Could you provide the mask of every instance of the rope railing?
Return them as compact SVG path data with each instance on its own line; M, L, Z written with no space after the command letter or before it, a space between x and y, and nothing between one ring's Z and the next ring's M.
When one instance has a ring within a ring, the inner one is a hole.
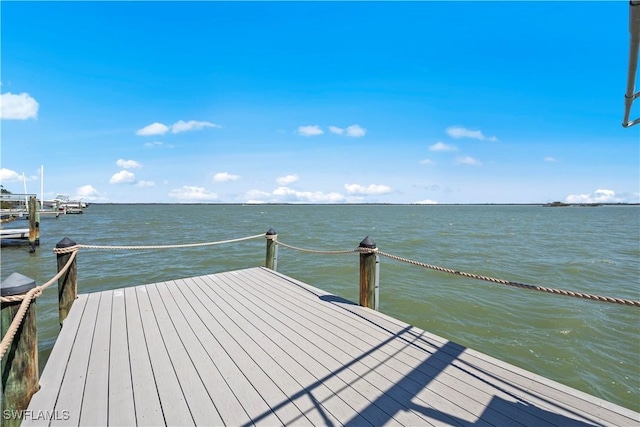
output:
M503 285L549 293L604 302L640 307L640 301L621 298L604 296L560 289L528 284L486 276L433 265L403 257L380 251L376 248L370 248L360 247L350 250L317 250L301 248L286 244L280 241L276 241L277 244L292 249L308 253L331 254L364 253L373 253L398 261L430 269L437 271L474 279L486 281Z
M187 248L208 246L232 243L264 237L265 233L255 235L241 238L218 241L199 243L183 244L161 245L124 246L122 245L91 245L79 244L64 248L55 248L54 251L56 254L60 254L72 252L82 248L86 249L109 250L153 250L166 249Z
M357 249L345 250L320 250L308 249L292 246L276 240L276 244L295 250L303 252L319 254L329 254L333 255L344 254L351 254L359 251Z
M0 360L3 358L6 352L11 345L12 341L22 322L31 302L41 295L43 291L54 283L64 274L65 274L75 259L77 252L73 252L62 269L53 277L48 281L42 285L35 287L23 295L7 296L0 297L0 302L4 303L22 301L20 307L0 343Z

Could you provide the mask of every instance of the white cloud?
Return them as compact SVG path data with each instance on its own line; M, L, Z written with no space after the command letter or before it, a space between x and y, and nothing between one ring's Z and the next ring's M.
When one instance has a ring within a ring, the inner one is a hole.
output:
M557 160L556 158L549 156L548 156L544 158L544 161L547 162L556 162Z
M186 186L186 185L180 188L171 190L168 195L172 198L182 201L187 202L193 202L212 201L217 199L218 195L215 193L208 192L205 188L201 187L191 186Z
M498 140L495 136L487 137L479 130L470 130L463 127L453 126L446 129L446 133L453 138L469 138L481 140L498 141Z
M636 203L640 202L640 193L630 194L617 194L614 190L604 189L597 189L594 193L588 194L584 194L570 195L566 197L567 203Z
M294 174L284 176L280 177L279 176L276 180L277 184L281 186L284 186L297 182L299 179L298 175Z
M228 172L219 172L214 175L213 180L215 182L223 182L234 181L240 179L240 176L238 175L229 174Z
M151 142L147 142L143 145L146 147L158 147L163 145L163 142L158 141L155 141Z
M330 133L331 132L335 134L342 135L344 132L344 130L345 129L334 126L329 126Z
M140 168L143 166L142 165L134 160L128 160L120 159L116 161L116 165L124 169L129 169Z
M478 165L476 166L482 165L482 163L476 159L473 158L469 156L465 156L467 157L458 157L455 162L457 164L474 165Z
M153 187L155 186L155 182L151 181L141 180L136 183L136 187L141 187L145 188L149 187Z
M39 107L39 103L27 93L15 94L9 92L0 95L0 118L3 119L24 120L32 118L37 118L37 115Z
M92 201L104 200L107 198L103 195L96 189L91 185L85 185L80 187L76 190L76 194L75 199L85 200Z
M198 121L192 120L188 121L180 120L170 126L157 122L155 122L136 131L136 135L144 136L159 135L163 135L169 131L174 134L194 130L200 130L207 127L220 128L220 125L205 121Z
M180 120L171 126L171 132L175 134L176 133L195 130L200 130L206 127L221 128L221 126L210 122L204 121L197 121L193 120L187 121Z
M169 131L169 127L159 122L156 122L139 129L136 131L136 135L145 136L158 135L162 135Z
M259 190L251 190L245 194L246 203L263 203L270 202L275 203L280 202L297 203L338 203L342 202L346 199L342 194L335 192L325 193L321 191L309 192L311 191L298 191L282 185L270 193Z
M319 126L315 125L309 125L305 126L299 126L296 132L300 135L309 137L310 136L315 136L320 135L324 133Z
M457 151L457 147L453 145L448 145L440 141L428 147L429 151L439 152L452 151Z
M342 194L335 192L326 193L319 191L314 192L301 192L297 193L297 197L303 201L307 201L311 203L338 203L344 201L344 197Z
M423 205L430 204L428 205L434 204L438 204L438 202L430 199L425 199L427 200L416 201L415 204L419 204Z
M122 171L116 173L111 177L109 182L112 184L126 184L133 183L136 181L135 174L132 173L126 170L122 170Z
M264 200L271 196L271 193L270 193L255 189L246 192L244 197L249 200L254 200L252 199L258 200L264 203Z
M277 189L273 191L273 195L280 196L289 196L294 195L296 194L296 190L283 186L277 188Z
M353 124L355 125L348 126L346 129L346 135L350 137L354 137L356 138L363 137L366 133L366 129L362 128L357 124Z
M22 176L16 172L12 170L4 168L0 168L0 182L9 181L17 181L22 180Z
M345 184L344 187L347 191L348 194L365 195L377 195L390 193L392 190L392 188L386 185L382 185L372 184L368 186L364 186L359 184Z
M422 160L418 163L422 164L426 164L424 165L430 164L434 164L434 162L430 159L427 158Z

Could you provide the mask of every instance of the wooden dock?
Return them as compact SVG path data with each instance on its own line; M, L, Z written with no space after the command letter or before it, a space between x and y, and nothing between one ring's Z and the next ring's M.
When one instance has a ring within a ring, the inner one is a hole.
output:
M4 229L0 229L0 239L14 240L25 240L29 238L29 228L24 228L20 229L16 228L8 228Z
M347 425L351 426L412 425L448 425L623 426L640 424L640 414L576 390L456 344L368 308L364 308L266 268L249 269L81 295L71 309L40 379L41 389L31 399L23 425L236 425Z

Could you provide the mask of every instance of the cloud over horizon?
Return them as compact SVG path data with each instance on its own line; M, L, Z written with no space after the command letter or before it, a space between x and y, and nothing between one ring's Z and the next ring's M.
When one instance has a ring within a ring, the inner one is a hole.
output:
M299 135L307 137L320 135L324 133L318 125L307 125L305 126L300 126L297 128L297 132Z
M136 179L133 173L126 170L121 171L116 173L110 178L109 183L112 184L128 184L135 183Z
M584 203L640 203L640 193L629 193L617 194L616 191L608 189L597 189L592 193L576 194L567 196L565 200L569 203L579 204Z
M329 131L334 134L354 138L359 138L365 136L367 131L366 129L357 124L353 124L345 128L341 128L337 126L332 125L328 126ZM315 136L324 134L324 132L320 126L316 125L309 125L305 126L298 126L296 133L303 136Z
M345 184L344 187L349 195L376 195L387 194L392 192L392 188L386 185L370 184L369 186L365 186L358 184Z
M240 179L240 176L238 175L231 174L227 172L219 172L214 175L213 180L215 182L225 182L234 181Z
M470 138L479 140L498 141L498 140L495 136L487 137L479 130L470 130L463 127L457 126L451 126L446 129L446 132L450 137L458 139L459 138Z
M0 182L11 181L18 181L22 179L22 176L16 172L12 170L5 168L1 168L0 171Z
M169 192L168 195L170 198L175 199L181 202L201 202L212 201L217 200L218 196L217 193L213 193L208 191L203 187L191 186L185 185L180 188L174 189Z
M0 119L17 120L37 119L39 107L39 103L27 93L14 94L9 92L0 95Z
M123 169L129 169L140 168L143 166L142 165L134 160L132 160L118 159L115 164Z
M159 122L155 122L136 131L136 135L143 136L163 135L170 131L174 134L188 131L199 130L206 128L221 128L221 126L212 122L191 120L189 121L180 120L169 126Z
M439 152L445 152L456 151L459 149L455 146L446 144L440 141L439 141L434 144L430 146L429 146L428 150L430 151Z
M286 186L293 183L298 182L299 178L297 174L292 174L288 175L276 178L276 183L281 186Z
M456 164L473 165L478 166L482 165L482 163L473 157L467 156L463 157L460 157L456 158L455 162Z

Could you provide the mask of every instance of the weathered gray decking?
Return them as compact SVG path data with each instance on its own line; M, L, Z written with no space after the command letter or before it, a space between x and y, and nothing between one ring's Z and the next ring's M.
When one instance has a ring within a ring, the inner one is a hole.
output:
M635 425L640 423L640 415L448 341L377 312L356 305L295 280L261 267L84 295L75 302L56 343L40 381L42 387L28 406L35 421L27 419L22 425L47 424L46 417L53 415L52 425L280 425L512 425Z

